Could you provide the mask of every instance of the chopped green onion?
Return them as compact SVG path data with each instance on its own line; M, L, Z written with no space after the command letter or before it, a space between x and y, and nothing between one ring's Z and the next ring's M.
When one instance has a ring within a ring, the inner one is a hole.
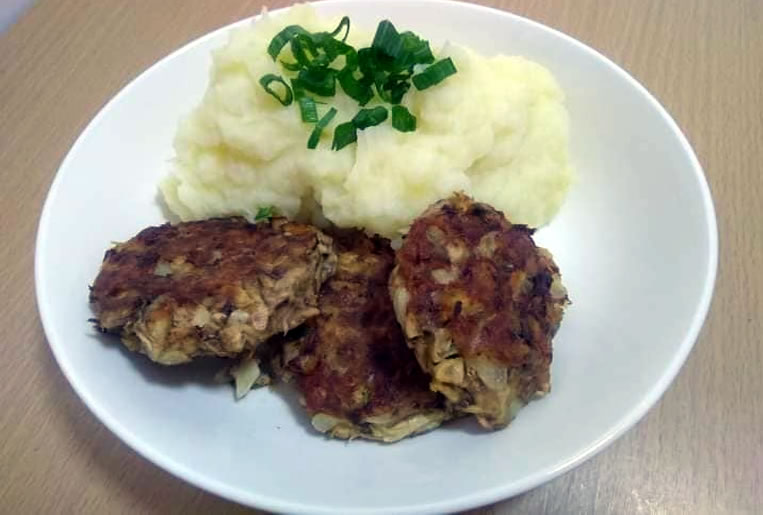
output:
M402 52L396 56L398 61L402 61L400 64L406 67L418 64L429 64L434 62L434 57L427 41L420 38L412 32L407 31L400 34L402 45Z
M291 79L291 86L293 90L294 97L297 101L300 111L302 121L308 123L316 123L318 120L316 101L311 97L305 94L304 88L299 79Z
M330 35L332 38L337 36L341 31L344 26L345 32L343 37L341 38L341 42L345 42L348 36L350 28L350 20L348 16L344 16L341 20L339 24L334 31L331 32Z
M334 136L332 144L332 150L339 150L348 145L355 142L357 139L357 131L355 126L351 121L340 124L336 127L334 132Z
M399 104L402 100L403 97L410 87L410 75L406 73L387 75L382 81L376 83L377 91L380 97L387 102L394 104Z
M315 149L317 146L323 129L329 124L336 114L337 110L332 107L317 123L310 136L307 144L307 148L311 149Z
M411 132L416 130L416 124L417 120L415 116L411 114L406 107L399 105L395 105L391 108L392 120L392 127L401 132Z
M408 31L399 34L393 24L387 20L383 20L377 28L371 48L392 59L392 61L381 59L382 63L392 72L406 70L416 64L428 64L434 62L434 57L427 41L420 38L412 32Z
M327 33L319 33L312 35L314 45L318 55L313 61L308 63L306 67L329 67L340 56L345 56L345 66L353 69L357 67L357 51L351 46L335 39Z
M311 34L295 34L290 41L290 45L292 53L298 64L303 69L321 65L321 62L313 63L321 58L327 63L328 59L324 56L322 57L316 44Z
M314 99L308 96L303 96L298 98L298 104L300 109L301 119L303 122L310 123L316 123L318 120L317 107Z
M256 222L272 218L274 209L273 206L269 206L265 207L259 207L253 220Z
M381 52L392 58L396 58L402 49L402 40L394 25L388 20L382 20L378 26L371 47L372 48Z
M416 131L417 119L401 103L412 84L420 91L440 82L457 71L451 59L447 58L436 62L428 42L410 31L400 33L388 19L378 24L371 46L357 50L347 43L351 20L345 15L333 31L311 33L296 24L285 28L272 39L268 47L268 53L276 62L285 45L289 44L293 60L279 60L285 71L291 72L291 89L283 78L273 74L264 75L259 81L264 89L285 106L296 100L302 121L316 124L308 141L308 148L316 148L323 130L338 113L333 107L319 120L317 104L324 104L315 97L331 97L335 95L337 82L345 93L363 107L376 97L391 105L392 128L402 132ZM378 106L362 109L349 121L335 127L332 148L337 150L357 141L357 131L384 123L390 115L389 107ZM429 64L421 73L414 74L414 67Z
M346 94L358 102L362 107L366 104L373 98L374 94L370 83L356 79L354 75L354 70L350 69L346 67L337 75L337 79L340 85Z
M357 51L351 46L331 38L323 47L330 60L330 65L338 56L345 56L345 68L356 69L358 66L358 60Z
M368 109L362 109L355 115L351 121L340 124L335 128L332 146L332 150L339 150L357 140L357 130L362 130L366 128L378 125L382 123L387 119L388 115L387 109L383 105Z
M335 95L336 70L328 68L308 68L300 71L297 77L301 86L306 90L321 96L330 97Z
M450 57L438 61L427 68L422 72L413 76L412 79L414 86L419 90L424 90L439 83L446 78L456 73L457 71Z
M280 62L281 64L286 70L294 72L298 71L302 68L301 67L299 63L292 63L281 60Z
M372 77L377 65L376 52L370 47L364 48L357 51L358 59L358 67L365 77Z
M309 34L305 29L298 25L292 25L286 27L273 38L268 47L268 53L274 61L275 61L283 48L296 34Z
M386 108L382 106L378 106L370 109L362 109L353 117L352 122L357 129L361 130L384 123L388 116L388 112Z
M346 57L346 63L352 67L357 67L357 53L353 47L335 39L329 33L304 34L296 34L291 40L291 50L297 62L294 70L310 68L327 68L338 56L343 55Z
M373 77L376 90L378 94L383 100L392 104L399 104L410 87L410 80L414 66L418 64L427 64L433 62L434 58L428 43L409 31L399 34L391 22L384 20L379 24L370 50L359 55L360 66L365 75Z
M264 88L266 92L278 100L283 106L287 106L291 104L293 99L293 95L291 90L287 83L280 76L273 74L265 74L259 81L260 85ZM283 96L269 86L275 82L279 83L284 87Z

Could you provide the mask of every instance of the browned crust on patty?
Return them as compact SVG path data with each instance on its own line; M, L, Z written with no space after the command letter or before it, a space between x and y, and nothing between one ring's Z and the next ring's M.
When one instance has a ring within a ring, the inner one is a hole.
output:
M315 424L318 429L341 438L350 438L356 436L393 440L382 436L375 424L387 426L424 414L437 424L444 418L439 397L429 389L429 380L419 367L412 352L408 347L395 317L387 286L390 272L394 264L394 253L387 240L378 237L370 238L360 231L344 231L334 236L338 250L338 264L336 274L326 282L321 289L319 306L321 314L307 323L307 334L295 348L286 350L285 358L289 368L297 374L297 382L311 416L322 415L324 420L337 419L337 425L327 428L324 423ZM424 426L410 427L412 433Z
M252 349L272 335L290 330L317 314L317 293L321 285L333 271L336 259L330 238L311 226L290 222L282 218L253 224L236 217L149 227L130 240L107 251L100 271L91 289L90 300L99 330L120 334L127 347L144 353L154 360L164 364L182 363L200 355L235 356L247 349Z
M481 423L488 427L499 427L507 423L517 408L516 402L524 403L534 395L549 392L550 386L551 340L560 324L567 299L557 268L548 252L534 245L531 230L524 226L510 224L500 212L485 204L475 202L464 194L457 194L434 205L415 220L397 256L397 266L391 278L390 287L399 320L423 368L433 375L433 388L445 394L458 410L477 414ZM483 389L500 391L500 395L487 395Z

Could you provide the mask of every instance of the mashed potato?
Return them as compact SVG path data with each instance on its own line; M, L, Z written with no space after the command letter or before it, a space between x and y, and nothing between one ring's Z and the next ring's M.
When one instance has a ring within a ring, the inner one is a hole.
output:
M562 91L548 70L522 57L484 57L468 49L448 44L435 53L437 58L451 57L459 72L424 92L411 88L402 102L419 119L416 132L402 133L394 130L389 122L358 132L358 142L339 151L330 150L334 126L351 118L360 107L337 87L337 95L326 101L340 111L324 132L319 147L312 151L305 146L313 125L302 123L296 102L286 108L264 91L257 81L266 73L284 74L265 52L270 39L286 25L299 24L311 31L331 30L339 20L319 18L311 7L299 4L281 16L265 16L253 26L232 32L228 45L214 52L209 87L200 105L180 123L175 142L176 157L171 174L160 185L166 204L182 221L235 214L253 217L259 207L273 205L286 216L312 220L326 218L341 227L357 226L390 237L398 236L425 207L459 189L504 211L510 221L537 227L545 224L556 214L566 195L572 177L568 156L568 119ZM357 48L370 45L372 34L352 28L348 42Z

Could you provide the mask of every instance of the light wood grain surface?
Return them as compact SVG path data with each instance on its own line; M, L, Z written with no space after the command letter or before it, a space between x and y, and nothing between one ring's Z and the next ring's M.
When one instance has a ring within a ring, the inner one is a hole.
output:
M696 149L708 177L718 210L721 254L717 288L710 315L692 354L672 387L645 419L612 446L582 466L533 491L476 513L760 513L763 508L763 325L763 3L759 0L615 0L504 0L485 3L529 17L566 32L610 56L649 88L674 116ZM36 311L33 276L34 235L42 203L57 167L78 134L104 103L126 83L160 57L212 29L260 11L261 0L191 1L41 0L0 38L0 345L0 513L238 513L246 509L189 486L136 455L92 417L61 375L47 346Z

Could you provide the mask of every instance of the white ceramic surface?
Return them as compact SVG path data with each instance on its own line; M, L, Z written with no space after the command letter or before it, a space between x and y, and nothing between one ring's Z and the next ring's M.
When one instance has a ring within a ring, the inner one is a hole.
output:
M198 486L239 502L279 511L337 513L419 513L463 509L498 500L532 488L591 457L633 425L668 387L693 345L710 303L717 262L717 235L712 201L699 163L678 127L654 98L629 75L596 52L569 37L524 18L482 7L439 1L402 0L336 1L317 4L321 12L350 15L354 23L371 26L384 17L437 41L447 39L468 44L485 53L522 54L551 68L566 92L571 119L571 151L579 178L559 216L538 234L538 241L553 251L573 300L555 343L552 394L524 409L507 430L484 434L468 420L391 446L359 441L348 443L324 439L310 430L291 396L263 389L236 404L230 388L211 384L208 366L164 370L94 334L88 322L87 289L111 240L125 240L144 227L164 221L156 200L158 178L166 173L176 121L200 99L206 84L211 50L225 43L227 27L202 37L149 68L108 103L77 140L58 172L42 214L37 242L36 275L39 308L49 343L66 377L95 415L132 448L160 466Z

